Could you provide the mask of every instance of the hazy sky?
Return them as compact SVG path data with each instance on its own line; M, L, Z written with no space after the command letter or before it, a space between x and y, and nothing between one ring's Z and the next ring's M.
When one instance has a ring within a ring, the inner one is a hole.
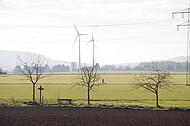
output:
M177 32L176 25L186 21L187 19L187 15L183 20L180 15L176 15L173 20L171 12L189 8L190 0L0 0L0 50L25 51L43 54L49 58L57 60L72 61L78 62L78 42L73 46L74 41L77 34L73 26L73 22L75 23L80 33L89 34L89 35L81 37L81 62L90 64L92 61L92 43L86 44L91 38L92 31L94 28L94 37L96 46L95 53L95 61L100 63L100 65L106 64L129 63L172 58L174 57L187 55L186 54L187 27L182 28Z

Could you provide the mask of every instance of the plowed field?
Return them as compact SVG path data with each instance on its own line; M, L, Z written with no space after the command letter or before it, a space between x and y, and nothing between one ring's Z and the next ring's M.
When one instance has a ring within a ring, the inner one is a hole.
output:
M29 126L27 125L34 126L62 126L60 125L67 126L130 126L142 126L140 125L148 126L154 126L152 125L161 126L190 126L190 112L188 111L161 111L141 110L119 109L112 109L90 108L79 108L59 107L0 107L0 126Z

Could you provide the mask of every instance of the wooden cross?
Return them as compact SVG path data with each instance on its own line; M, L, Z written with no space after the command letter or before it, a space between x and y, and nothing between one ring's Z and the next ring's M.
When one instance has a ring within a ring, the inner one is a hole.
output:
M40 90L40 105L41 103L41 91L46 89L42 88L41 84L40 87L37 89Z

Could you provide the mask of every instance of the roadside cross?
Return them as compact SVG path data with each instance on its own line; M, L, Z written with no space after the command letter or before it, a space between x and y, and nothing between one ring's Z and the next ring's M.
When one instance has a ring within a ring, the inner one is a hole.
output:
M40 104L42 104L41 101L41 96L42 90L46 90L43 88L42 88L41 84L40 87L37 89L40 90Z

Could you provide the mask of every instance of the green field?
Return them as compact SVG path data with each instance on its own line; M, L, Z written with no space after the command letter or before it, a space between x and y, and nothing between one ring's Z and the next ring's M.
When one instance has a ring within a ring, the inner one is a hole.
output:
M91 96L92 104L96 104L119 105L124 105L128 106L132 105L145 106L155 106L155 95L151 92L144 89L135 89L130 85L133 83L134 75L132 74L105 74L101 77L105 79L106 85L94 88L96 89L91 92ZM72 87L77 81L77 75L67 74L57 74L55 75L51 75L39 81L36 87L36 100L39 101L39 92L37 89L41 84L45 89L42 93L44 97L44 104L56 104L58 98L69 98L73 99L75 104L87 104L87 93L86 88L76 87ZM32 101L32 84L22 75L0 75L0 102L3 103L17 100L20 101ZM159 90L159 105L167 107L185 107L190 108L190 86L185 86L185 75L181 74L174 74L173 79L176 84L171 91L165 90Z

